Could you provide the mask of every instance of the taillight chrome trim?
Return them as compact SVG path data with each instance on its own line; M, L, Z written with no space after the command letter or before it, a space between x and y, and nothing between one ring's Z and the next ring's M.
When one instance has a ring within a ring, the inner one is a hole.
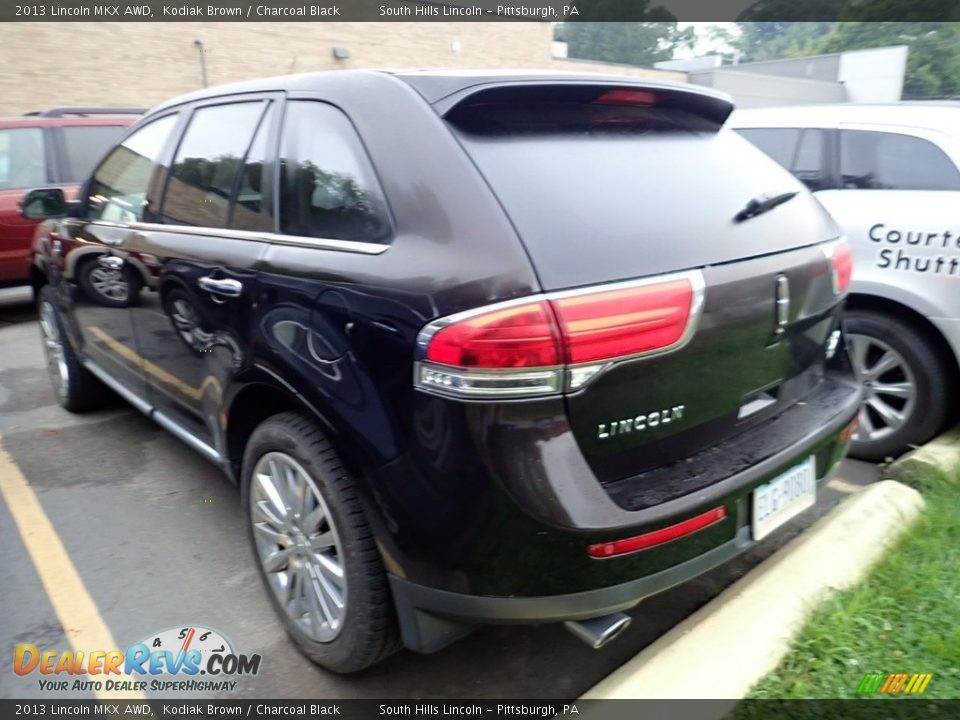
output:
M435 394L458 398L497 398L536 397L559 395L562 391L564 366L539 367L528 369L495 369L457 368L424 360L415 362L414 383L417 388Z
M414 378L414 387L429 393L463 399L495 399L541 397L581 391L610 367L642 357L651 357L677 351L689 343L697 331L703 311L706 285L702 270L697 269L625 281L621 281L567 290L528 295L471 309L433 320L422 328L416 339ZM467 368L443 365L426 360L427 349L434 335L445 327L485 314L540 302L633 289L673 282L684 279L690 283L692 294L687 323L682 336L669 346L593 362L534 368L489 369ZM449 376L450 383L437 382L436 374ZM465 382L467 386L454 387L455 382ZM536 379L542 382L538 385L533 384ZM514 381L518 386L509 386Z

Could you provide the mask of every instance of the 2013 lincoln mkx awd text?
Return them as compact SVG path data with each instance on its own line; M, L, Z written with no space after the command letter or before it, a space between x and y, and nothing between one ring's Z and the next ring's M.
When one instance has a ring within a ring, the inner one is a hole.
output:
M563 622L597 648L627 626L625 611L650 595L704 572L742 552L813 503L819 485L844 453L861 400L838 319L851 274L851 250L821 207L790 174L723 125L732 108L726 97L705 90L615 77L508 73L346 71L270 79L203 91L155 107L100 163L71 205L57 189L32 190L23 203L26 216L48 218L34 240L41 323L51 376L61 403L73 412L94 406L108 386L218 465L240 485L254 553L272 602L293 639L314 661L342 673L367 667L400 646L433 652L482 622ZM97 262L117 284L109 302L74 283L63 268Z

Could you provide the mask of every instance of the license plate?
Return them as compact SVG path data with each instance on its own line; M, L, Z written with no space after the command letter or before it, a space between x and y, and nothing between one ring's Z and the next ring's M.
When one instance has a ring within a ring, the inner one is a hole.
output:
M812 455L804 462L794 467L767 483L758 487L753 494L752 530L754 540L758 541L797 515L815 504L816 494L815 460Z

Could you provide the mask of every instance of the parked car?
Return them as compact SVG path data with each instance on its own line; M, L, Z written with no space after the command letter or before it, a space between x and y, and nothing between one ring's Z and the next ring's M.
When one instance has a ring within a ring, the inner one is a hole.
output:
M37 234L38 261L48 282L40 289L40 325L59 402L75 412L97 404L104 383L213 462L239 484L254 555L273 605L302 652L327 668L345 673L369 666L402 644L421 652L435 651L480 624L561 622L597 648L627 627L623 611L746 550L813 503L818 487L845 452L861 399L839 323L852 257L833 222L798 180L723 126L732 104L713 91L611 76L502 73L345 71L262 80L194 93L155 108L106 156L70 207L55 189L31 192L25 213L53 218ZM68 243L99 246L108 265L122 270L134 253L156 262L155 289L120 307L103 303L64 276Z
M955 418L960 342L960 104L944 102L877 105L842 105L737 111L730 124L805 183L837 221L853 246L856 262L846 316L847 330L866 393L859 428L850 454L877 462L929 440Z
M117 140L143 110L123 108L55 108L18 117L0 118L0 287L26 284L30 283L31 243L38 221L22 218L20 204L27 189L47 185L60 186L71 199L78 183L88 176L97 161Z

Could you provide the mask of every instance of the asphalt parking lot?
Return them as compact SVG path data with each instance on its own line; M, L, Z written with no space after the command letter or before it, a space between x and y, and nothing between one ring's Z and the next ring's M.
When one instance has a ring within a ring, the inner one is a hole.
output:
M201 457L119 400L100 412L75 417L56 406L44 369L39 334L27 291L1 290L0 301L0 443L16 467L0 465L0 473L17 471L26 481L65 552L54 544L43 561L63 575L64 588L70 589L69 578L77 577L92 604L55 598L58 580L45 585L7 504L0 495L0 641L6 669L15 643L34 643L42 649L70 649L65 630L106 629L121 649L167 627L204 624L225 632L240 652L262 654L260 674L241 680L233 696L240 698L570 698L582 693L829 510L847 494L877 478L875 466L847 460L819 498L817 506L755 550L701 578L641 603L633 612L634 624L621 638L599 652L591 650L558 626L487 627L435 656L421 656L405 651L360 676L338 677L315 667L296 651L273 616L246 542L236 489ZM7 671L0 673L0 697L56 697L39 691L36 674L24 678Z

